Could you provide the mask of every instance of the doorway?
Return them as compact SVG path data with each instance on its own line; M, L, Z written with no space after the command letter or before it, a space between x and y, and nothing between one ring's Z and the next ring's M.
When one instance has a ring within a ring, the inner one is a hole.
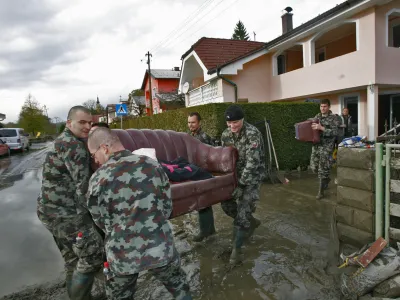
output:
M349 112L349 114L351 117L354 133L354 135L358 135L359 123L359 95L344 95L346 96L342 96L341 102L340 113L341 115L343 108L348 108Z
M399 124L400 122L400 94L396 94L398 95L392 95L390 98L390 120L389 129L391 129L394 127L394 123Z

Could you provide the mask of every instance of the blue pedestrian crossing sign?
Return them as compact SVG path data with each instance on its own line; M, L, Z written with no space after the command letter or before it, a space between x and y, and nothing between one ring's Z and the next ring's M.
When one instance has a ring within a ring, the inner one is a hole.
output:
M125 104L116 104L116 115L119 116L126 116L128 113L127 109L127 105Z

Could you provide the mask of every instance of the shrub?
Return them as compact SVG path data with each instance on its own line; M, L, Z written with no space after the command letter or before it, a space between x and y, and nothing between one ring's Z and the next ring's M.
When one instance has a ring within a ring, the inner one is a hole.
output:
M291 170L300 166L303 167L308 166L311 152L311 144L300 142L295 139L295 131L294 124L315 116L319 112L318 104L311 103L289 102L271 102L269 103L256 103L240 104L245 113L245 120L252 124L263 121L264 117L269 121L273 140L278 159L280 169ZM187 121L187 117L190 112L198 111L202 118L202 129L212 137L219 138L226 128L226 124L224 118L224 112L231 103L214 103L199 106L169 111L155 115L130 119L123 122L123 128L152 129L166 129L184 132L188 132ZM259 125L258 127L264 136L265 133L265 126ZM120 124L114 124L112 128L120 128Z

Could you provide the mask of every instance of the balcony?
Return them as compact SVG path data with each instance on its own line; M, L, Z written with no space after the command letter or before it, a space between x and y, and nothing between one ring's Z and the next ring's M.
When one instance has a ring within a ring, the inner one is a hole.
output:
M223 102L222 91L222 83L219 79L215 81L209 82L197 88L192 90L186 95L186 99L187 107L196 106L211 103L216 103Z

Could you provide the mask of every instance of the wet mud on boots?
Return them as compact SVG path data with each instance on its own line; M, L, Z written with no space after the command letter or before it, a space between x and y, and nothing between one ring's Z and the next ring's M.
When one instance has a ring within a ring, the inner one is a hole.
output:
M325 190L329 182L328 179L320 179L319 190L318 195L317 193L316 199L319 200L325 197Z
M249 239L254 233L255 229L259 227L261 225L261 221L257 219L252 216L250 222L250 227L246 234L245 239Z
M92 300L91 292L94 281L95 275L95 273L82 273L75 270L72 277L70 289L69 293L70 297L71 300Z
M199 228L200 229L199 233L191 239L195 242L200 242L206 238L212 235L216 232L214 222L213 211L212 207L208 207L208 208L203 209L198 212Z
M229 261L231 265L235 265L238 264L243 261L243 255L242 248L245 237L248 233L245 229L241 228L236 228L234 229L236 232L235 237L233 241L233 246L231 255Z

